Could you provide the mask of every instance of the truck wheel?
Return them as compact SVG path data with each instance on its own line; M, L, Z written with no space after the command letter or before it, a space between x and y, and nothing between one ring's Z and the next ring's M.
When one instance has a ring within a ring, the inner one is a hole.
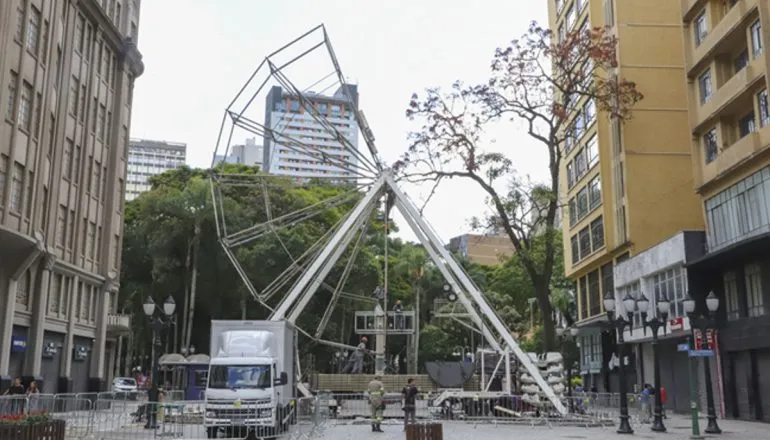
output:
M213 439L217 438L218 430L218 428L216 427L208 427L207 430L207 436L209 439Z

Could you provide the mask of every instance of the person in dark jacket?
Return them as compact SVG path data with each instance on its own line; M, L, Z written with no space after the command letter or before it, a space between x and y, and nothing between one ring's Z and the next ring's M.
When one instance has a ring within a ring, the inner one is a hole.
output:
M411 419L412 424L416 422L416 399L419 392L417 388L414 384L414 379L409 378L406 385L402 390L402 399L404 415L404 428L405 430L407 425Z

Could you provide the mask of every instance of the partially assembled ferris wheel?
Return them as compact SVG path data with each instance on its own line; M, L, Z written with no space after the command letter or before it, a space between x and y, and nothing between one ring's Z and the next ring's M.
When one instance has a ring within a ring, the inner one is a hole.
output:
M357 87L347 82L341 70L324 25L319 25L267 56L259 65L225 110L212 165L212 191L219 240L226 254L255 300L271 312L269 320L286 320L295 323L313 297L322 293L330 299L316 331L298 328L299 332L316 342L344 349L355 348L346 344L323 339L324 330L339 299L345 297L372 301L375 305L375 319L387 309L387 278L379 296L374 297L357 292L344 292L345 283L366 236L373 213L382 208L387 219L392 208L396 208L420 241L442 275L462 310L462 316L506 361L512 353L559 413L566 414L566 408L530 357L522 351L511 332L491 307L480 290L445 247L413 203L399 186L395 176L379 157L372 131L358 105ZM283 273L259 290L238 257L240 248L269 237L276 241L288 256L290 263ZM292 212L274 212L268 190L279 179L285 186L287 174L295 186L312 184L312 179L322 179L344 184L345 191ZM335 208L353 207L313 245L301 252L294 251L281 232ZM239 185L261 188L265 220L247 225L233 225L223 195ZM236 144L244 135L262 137L266 151L263 172L256 174L228 172L228 167L217 167L218 162L236 153ZM332 284L326 280L333 267L340 262L344 254L347 258L339 280ZM376 352L379 370L384 358L384 338L378 336ZM366 145L365 153L357 147L359 134ZM512 380L509 372L504 388L510 393ZM384 333L390 332L386 326L378 325Z

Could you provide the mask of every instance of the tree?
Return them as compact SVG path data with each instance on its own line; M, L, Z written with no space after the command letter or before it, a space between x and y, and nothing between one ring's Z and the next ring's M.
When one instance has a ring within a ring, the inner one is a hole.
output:
M421 301L421 285L424 279L426 269L428 262L428 257L426 252L423 248L412 245L407 245L400 250L396 264L394 266L394 273L406 279L410 282L411 289L414 300L415 314L415 318L414 327L416 332L414 341L413 352L408 354L407 359L409 359L411 366L410 370L415 373L419 368L419 352Z
M477 222L477 226L501 231L508 236L533 286L544 327L545 349L556 347L555 332L551 316L550 296L555 265L557 238L554 221L559 206L559 173L565 142L572 140L571 115L588 100L592 100L601 113L617 125L631 118L631 109L642 97L635 84L617 75L616 38L603 28L568 33L561 42L552 43L552 32L533 23L523 37L496 51L491 64L491 76L485 84L467 86L457 80L448 91L430 87L423 96L413 94L406 111L407 117L420 123L419 129L411 134L408 151L393 167L402 177L413 182L431 182L436 186L445 178L463 178L475 183L484 190L493 213ZM548 151L548 181L534 186L526 179L516 175L510 149L496 152L484 150L484 130L489 124L505 120L523 124L529 136ZM542 261L534 254L536 246L542 246ZM542 235L542 240L535 240L535 235Z

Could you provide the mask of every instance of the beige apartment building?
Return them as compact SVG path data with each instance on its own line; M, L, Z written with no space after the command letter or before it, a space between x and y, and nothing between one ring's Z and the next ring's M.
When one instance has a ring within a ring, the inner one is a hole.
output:
M501 235L465 234L450 239L448 249L459 254L474 263L485 265L496 265L502 263L505 259L513 254L515 250L508 236Z
M767 330L770 326L770 175L770 112L768 108L768 76L770 58L763 50L770 45L770 0L680 0L683 31L684 62L689 99L689 126L691 133L693 188L702 199L701 212L706 221L706 254L688 266L689 277L697 283L689 292L699 301L712 290L721 299L718 317L718 354L711 362L724 390L716 395L723 400L725 417L770 421L770 354Z
M0 123L0 373L3 390L11 376L41 382L43 392L79 392L103 390L115 360L116 337L129 330L129 317L116 314L121 249L126 161L134 83L143 71L142 57L136 47L140 0L2 0L0 6L0 96L2 119Z

